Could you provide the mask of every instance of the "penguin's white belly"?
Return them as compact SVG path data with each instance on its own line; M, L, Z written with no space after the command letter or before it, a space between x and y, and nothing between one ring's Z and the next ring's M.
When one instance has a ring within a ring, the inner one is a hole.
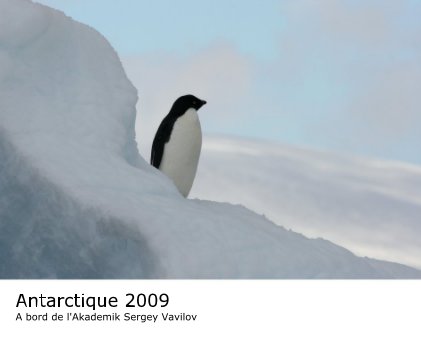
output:
M163 155L160 166L160 170L173 180L181 194L186 197L189 193L193 183L195 176L201 151L202 137L200 122L196 110L190 108L183 116L179 117L175 123L169 141L165 144Z

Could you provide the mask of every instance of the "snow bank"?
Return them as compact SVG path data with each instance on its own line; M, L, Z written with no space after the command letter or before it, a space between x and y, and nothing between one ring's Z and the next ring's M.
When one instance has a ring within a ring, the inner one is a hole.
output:
M358 278L421 277L419 271L399 265L359 258L341 247L321 239L311 240L277 226L244 208L227 204L183 199L168 179L145 162L138 153L134 135L136 91L126 77L116 53L99 33L51 9L23 0L0 0L0 276L4 278L229 278Z

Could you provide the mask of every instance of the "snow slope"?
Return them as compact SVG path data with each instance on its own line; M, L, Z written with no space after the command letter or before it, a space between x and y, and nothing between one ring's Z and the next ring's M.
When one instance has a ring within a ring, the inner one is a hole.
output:
M138 153L134 135L136 91L125 75L117 55L104 38L95 31L66 17L61 13L25 0L0 0L0 278L299 278L366 278L421 277L420 271L399 265L357 257L345 249L321 239L309 239L275 225L264 218L242 207L206 201L184 199L168 179L145 162Z
M321 236L358 254L403 263L421 268L421 167L404 163L362 158L315 151L259 141L214 136L205 137L199 170L191 195L206 199L242 204L259 213L263 214L276 223L293 229L311 237Z

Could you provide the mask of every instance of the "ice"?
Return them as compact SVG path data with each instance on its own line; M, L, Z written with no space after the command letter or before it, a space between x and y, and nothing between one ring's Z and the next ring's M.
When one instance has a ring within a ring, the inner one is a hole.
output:
M0 0L0 277L5 278L392 278L421 277L421 272L404 266L357 257L347 250L322 239L310 239L276 225L243 207L208 201L184 199L169 179L148 164L137 152L134 127L137 93L123 71L119 58L106 40L96 31L67 17L58 11L25 0Z

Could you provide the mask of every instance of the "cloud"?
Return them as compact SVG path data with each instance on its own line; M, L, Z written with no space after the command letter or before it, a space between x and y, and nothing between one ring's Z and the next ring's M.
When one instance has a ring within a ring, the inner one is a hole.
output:
M361 256L367 256L409 264L421 268L421 241L419 233L421 226L419 215L421 207L421 168L414 165L334 154L320 151L300 149L290 146L240 139L213 137L204 137L204 144L197 176L191 193L191 197L241 204L260 214L264 214L275 223L302 233L310 237L322 237L347 248Z

